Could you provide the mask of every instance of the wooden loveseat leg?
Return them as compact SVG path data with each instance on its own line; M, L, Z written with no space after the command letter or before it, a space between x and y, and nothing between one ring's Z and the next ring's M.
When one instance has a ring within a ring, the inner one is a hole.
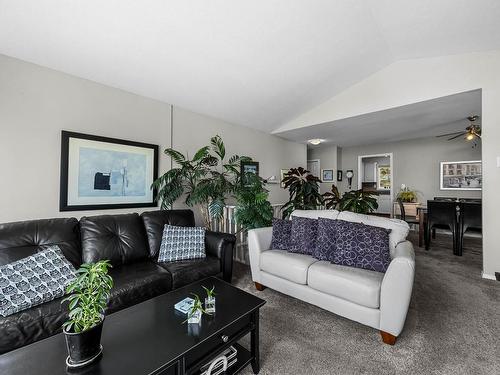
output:
M265 288L266 287L261 284L256 282L255 281L255 286L258 291L263 291Z
M392 335L392 334L382 331L380 331L381 336L384 343L390 345L394 345L396 342L397 337Z

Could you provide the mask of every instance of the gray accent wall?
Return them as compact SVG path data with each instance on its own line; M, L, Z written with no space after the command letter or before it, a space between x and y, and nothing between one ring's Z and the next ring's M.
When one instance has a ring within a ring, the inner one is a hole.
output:
M441 138L432 137L396 142L341 148L341 163L339 167L344 171L350 169L354 170L355 175L353 179L352 188L357 190L358 162L358 156L388 153L393 153L393 161L394 195L399 192L401 184L405 184L418 193L419 201L423 202L436 196L447 196L465 198L481 198L481 191L450 191L440 190L440 161L449 161L481 160L481 148L480 143L476 148L472 148L470 143L460 139L451 141ZM341 191L347 191L347 179L345 179L338 185Z
M280 169L306 165L306 146L291 142L263 132L231 124L173 106L173 127L171 123L171 105L42 67L0 54L0 222L67 216L78 217L92 215L122 213L141 210L133 209L67 212L59 213L59 195L61 130L65 130L150 143L159 144L161 151L170 146L193 155L197 148L208 143L211 136L218 134L224 138L228 152L251 156L260 162L261 176L266 177L274 175L279 179ZM277 185L269 185L271 203L284 203L288 194ZM170 168L170 160L161 152L159 173L163 173Z

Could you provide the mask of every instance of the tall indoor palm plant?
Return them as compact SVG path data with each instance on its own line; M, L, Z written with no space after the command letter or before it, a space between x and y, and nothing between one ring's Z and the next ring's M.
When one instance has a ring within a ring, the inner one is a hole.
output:
M210 145L200 148L191 159L176 150L169 148L164 151L176 163L176 167L171 169L154 181L152 187L158 190L156 199L161 202L161 208L166 209L171 207L175 201L185 195L185 204L191 207L199 206L206 227L210 229L212 219L222 219L227 197L234 196L240 180L240 162L245 161L251 161L250 157L234 155L226 159L226 151L224 143L221 137L217 135L211 138Z

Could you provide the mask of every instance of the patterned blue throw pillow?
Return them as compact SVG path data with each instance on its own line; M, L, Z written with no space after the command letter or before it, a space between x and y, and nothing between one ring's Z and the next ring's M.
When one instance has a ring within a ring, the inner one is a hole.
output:
M4 317L40 304L51 301L64 295L66 286L76 277L76 271L71 263L67 260L58 246L54 245L47 248L37 253L9 264L0 266L0 316Z
M389 246L389 237L390 229L371 226L360 223L349 222L341 220L337 220L335 226L335 248L333 254L333 263L337 264L381 272L385 272L391 261Z
M205 258L205 228L201 227L187 227L166 225L165 224L159 253L158 262L169 262L193 259Z
M279 219L275 218L272 222L273 229L272 230L272 236L271 249L290 250L291 239L292 221L288 220Z
M316 246L314 250L313 255L316 259L328 261L333 261L335 249L337 228L338 220L323 218L318 218L318 231L317 235Z
M312 255L316 247L317 227L317 219L313 219L301 217L293 217L292 219L291 242L289 251L291 252L304 254L308 255Z

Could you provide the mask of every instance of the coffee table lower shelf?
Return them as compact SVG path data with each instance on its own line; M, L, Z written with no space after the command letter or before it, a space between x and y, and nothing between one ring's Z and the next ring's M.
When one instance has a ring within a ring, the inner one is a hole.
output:
M250 351L245 348L237 343L232 345L236 348L237 352L237 359L236 363L232 366L228 368L224 375L234 375L239 373L251 363L252 357ZM198 371L194 374L198 375L202 372Z

